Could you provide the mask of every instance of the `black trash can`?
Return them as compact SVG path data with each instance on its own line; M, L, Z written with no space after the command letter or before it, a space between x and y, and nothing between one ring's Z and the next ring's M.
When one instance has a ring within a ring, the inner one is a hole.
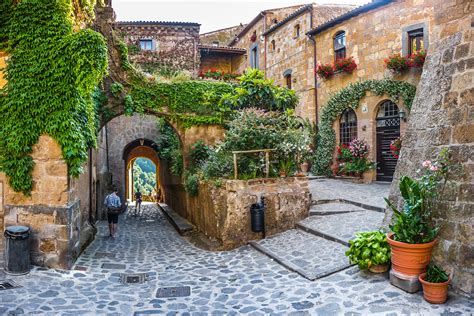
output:
M4 233L5 239L5 265L4 269L6 273L14 275L20 275L29 273L30 269L29 237L30 233L30 228L25 226L10 226L6 228Z
M250 208L251 216L251 230L254 232L263 232L264 230L264 207L260 204L255 203L257 204L252 204Z

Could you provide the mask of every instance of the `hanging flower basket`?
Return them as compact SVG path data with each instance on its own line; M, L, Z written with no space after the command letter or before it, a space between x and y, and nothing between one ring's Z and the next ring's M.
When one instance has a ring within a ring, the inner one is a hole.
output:
M402 141L400 137L398 137L391 142L390 146L390 150L393 157L397 159L399 158L400 151L401 149Z
M332 65L328 64L320 64L317 66L316 73L320 78L324 79L328 79L334 75L334 69Z
M354 70L357 69L357 65L355 61L352 56L351 57L345 58L341 58L337 60L336 61L334 65L334 70L337 72L344 72L349 74L353 73Z

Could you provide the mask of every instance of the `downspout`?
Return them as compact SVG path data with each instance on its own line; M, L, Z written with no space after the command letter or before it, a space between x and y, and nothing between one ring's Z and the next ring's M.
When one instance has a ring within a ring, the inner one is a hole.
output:
M107 173L111 172L110 171L109 164L109 153L108 136L108 131L107 124L109 123L105 123L105 134L106 152L106 163Z
M314 35L308 35L313 44L313 65L314 89L313 98L314 96L315 114L315 128L317 132L318 130L318 122L319 118L318 113L319 112L318 105L318 100L317 87L318 83L316 74L317 66L317 55L316 41L314 37ZM314 12L312 9L310 12L310 25L312 29L313 27L313 16Z
M93 177L92 173L93 169L92 156L92 148L89 148L89 161L88 165L89 179L89 224L95 229L95 225L94 220L92 215L93 201Z
M264 77L266 80L267 76L266 72L267 66L267 38L264 34ZM266 17L266 13L262 12L260 12L260 14L263 18L264 22L264 26L263 33L267 32L266 31L267 23Z

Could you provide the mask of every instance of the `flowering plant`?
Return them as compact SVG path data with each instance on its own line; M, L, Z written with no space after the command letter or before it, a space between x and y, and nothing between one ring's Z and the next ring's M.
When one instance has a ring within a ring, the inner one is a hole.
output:
M357 65L355 61L351 55L350 57L346 58L338 58L334 64L334 70L337 71L342 71L350 74L351 73L357 68Z
M410 67L411 59L408 57L403 56L399 53L390 56L386 59L384 61L386 68L396 72L400 72L400 73L406 70Z
M425 61L427 53L426 50L422 49L414 53L410 56L410 67L414 67L419 68L423 67L423 65Z
M343 162L352 160L353 158L351 151L349 150L349 146L345 144L341 144L337 149L338 155L337 157L338 161Z
M256 32L254 32L250 37L250 41L255 42L257 38Z
M327 79L333 76L334 74L334 69L332 65L328 64L319 64L317 67L316 73L320 78Z
M349 145L349 149L351 153L354 158L366 158L369 152L369 148L367 144L364 140L356 138L355 139L351 141Z
M338 147L338 158L340 171L344 173L353 173L360 174L375 167L375 163L371 162L367 157L369 152L369 148L367 144L364 140L356 138L347 145L343 144Z
M392 154L393 157L398 159L399 157L400 152L402 143L402 141L400 137L398 137L392 141L390 145L390 150Z

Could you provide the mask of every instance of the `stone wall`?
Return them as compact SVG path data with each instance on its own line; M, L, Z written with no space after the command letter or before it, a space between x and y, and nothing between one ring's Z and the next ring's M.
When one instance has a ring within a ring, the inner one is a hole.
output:
M246 26L241 24L240 25L226 28L206 33L200 34L200 43L206 45L211 45L216 44L220 46L225 46Z
M464 164L464 175L453 179L454 183L448 190L443 200L434 211L434 217L441 229L433 255L433 260L445 268L452 276L452 286L460 292L471 297L474 296L474 183L474 109L474 34L472 26L473 20L474 6L470 0L452 1L433 0L435 8L432 42L418 88L404 140L400 158L391 190L390 197L400 205L401 201L398 188L399 178L403 175L416 176L416 171L425 159L434 160L441 149L449 148L455 161ZM391 212L387 211L385 222L389 222L392 216Z
M245 181L239 180L224 180L221 186L217 187L211 183L201 183L199 187L199 193L197 197L189 197L188 202L188 219L202 232L209 237L218 240L222 245L222 249L232 249L243 245L252 240L260 239L263 234L251 232L250 222L250 206L258 201L259 197L263 196L266 204L265 217L266 234L269 236L293 228L297 222L308 216L311 197L308 187L308 180L304 178L277 178L273 179L258 179Z
M192 73L196 73L199 68L199 59L197 46L199 42L199 24L193 23L165 22L117 22L114 27L124 39L124 41L129 47L130 60L141 66L144 70L149 71L156 69L186 70ZM153 41L153 50L150 51L140 50L140 39L148 39Z

